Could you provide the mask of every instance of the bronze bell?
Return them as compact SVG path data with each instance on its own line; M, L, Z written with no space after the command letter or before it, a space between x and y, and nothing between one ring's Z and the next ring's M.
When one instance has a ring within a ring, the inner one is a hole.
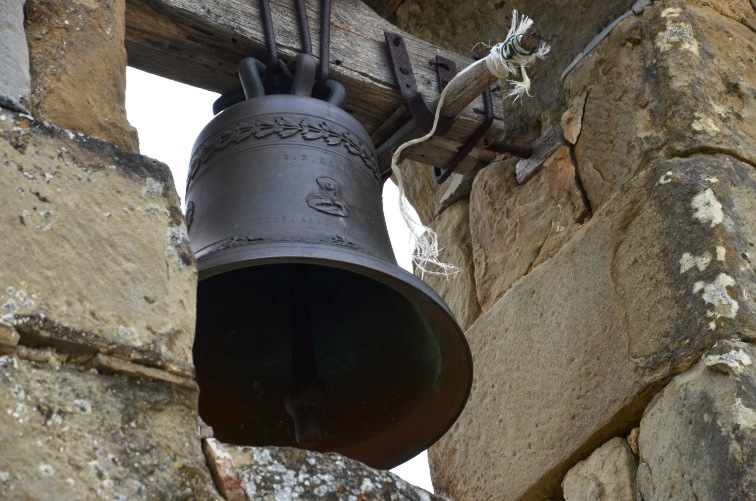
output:
M391 468L411 458L439 439L454 422L466 403L472 380L471 354L462 332L442 299L424 282L397 266L390 244L382 209L382 182L369 136L356 120L337 106L344 97L336 84L325 101L309 97L315 68L311 56L298 57L291 95L264 95L259 79L260 63L249 59L239 68L248 98L220 112L202 131L194 146L186 196L190 241L199 263L198 312L194 357L200 390L199 413L223 442L251 445L298 446L321 451L334 451L378 468Z

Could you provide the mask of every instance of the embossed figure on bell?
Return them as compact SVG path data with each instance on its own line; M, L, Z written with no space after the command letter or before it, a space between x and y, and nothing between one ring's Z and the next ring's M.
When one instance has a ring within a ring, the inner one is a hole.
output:
M290 446L337 452L380 468L390 468L409 459L436 441L454 422L467 401L472 379L470 350L449 308L428 285L396 265L382 210L382 181L370 137L356 120L333 103L309 97L308 85L298 81L295 73L292 89L306 89L307 95L262 95L243 100L218 113L200 134L194 146L185 199L193 214L189 234L199 269L194 359L200 392L200 416L214 428L217 439L236 444ZM251 62L246 70L254 80L254 69L265 66ZM247 86L259 92L264 85L254 82Z
M318 191L310 193L307 198L307 204L311 207L321 212L342 217L347 217L349 212L344 202L340 200L337 191L337 184L335 180L329 177L323 176L316 179L319 189Z

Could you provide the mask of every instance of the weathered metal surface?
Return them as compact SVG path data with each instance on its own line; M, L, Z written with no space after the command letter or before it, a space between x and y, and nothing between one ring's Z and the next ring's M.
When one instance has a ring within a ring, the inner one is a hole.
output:
M519 161L516 166L516 176L518 183L523 184L535 174L540 167L542 167L558 147L566 144L562 135L562 130L560 126L552 126L546 133L533 143L532 152L530 156Z
M451 427L465 404L472 380L471 358L463 334L446 305L428 285L396 265L383 216L381 201L382 184L373 148L364 129L344 111L324 101L297 95L267 95L235 104L214 118L195 142L186 197L191 212L190 239L199 266L198 315L194 357L200 389L200 414L221 440L237 444L299 446L322 451L333 451L385 469L402 463L433 443Z
M443 168L433 167L435 181L440 184L444 182L459 166L483 137L491 126L494 118L493 113L493 101L492 94L490 89L486 89L483 96L486 112L485 120L481 123L479 127L468 139L463 146L461 146L453 158Z
M394 75L399 86L400 93L405 105L422 130L427 133L433 126L435 111L428 108L422 96L418 91L413 68L403 38L398 34L390 32L385 32L386 43L391 59L391 65ZM453 120L440 118L436 130L439 135L443 135L453 124Z

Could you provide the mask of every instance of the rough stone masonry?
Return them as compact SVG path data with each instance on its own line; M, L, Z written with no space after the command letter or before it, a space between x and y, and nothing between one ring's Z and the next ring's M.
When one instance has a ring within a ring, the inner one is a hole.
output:
M124 113L126 53L124 47L124 1L110 0L6 0L0 3L0 222L3 237L0 241L0 497L7 499L307 499L311 498L425 500L440 499L389 474L337 456L290 450L238 451L213 441L197 414L197 390L191 353L194 333L197 270L171 173L165 165L138 154L136 135Z
M449 259L463 271L449 282L434 285L470 326L466 333L473 352L476 375L472 396L458 423L430 452L435 490L454 499L756 499L756 459L751 352L756 333L754 268L756 177L756 104L755 17L753 3L659 1L594 3L502 2L496 6L531 13L555 48L547 68L533 68L535 99L514 105L512 142L535 125L543 131L560 124L568 147L559 150L526 185L516 184L513 159L503 157L477 174L468 197L438 214L446 189L433 187L423 166L404 164L415 185L407 190L425 220L440 234ZM495 22L482 3L407 1L397 13L400 23L422 36L463 51L472 33ZM470 15L452 23L446 13L468 8ZM721 357L722 374L705 361ZM591 39L618 18L623 18L611 30ZM590 44L596 48L578 56Z
M466 410L449 433L429 451L437 497L339 456L269 448L238 448L218 443L198 420L192 360L196 271L172 178L164 165L139 155L136 137L124 114L125 63L124 32L125 0L4 0L0 5L0 313L0 497L111 499L328 499L583 500L756 500L756 280L754 272L756 193L756 12L747 0L569 1L404 0L393 20L401 29L466 55L479 42L497 41L508 26L512 8L531 16L554 49L547 62L532 69L534 98L504 104L510 115L506 140L527 145L558 125L565 141L525 185L515 181L515 158L505 155L467 179L467 190L431 181L430 167L405 161L407 193L423 220L441 235L444 259L462 269L452 280L429 279L447 300L465 330L475 358L475 386ZM381 13L386 3L370 0Z

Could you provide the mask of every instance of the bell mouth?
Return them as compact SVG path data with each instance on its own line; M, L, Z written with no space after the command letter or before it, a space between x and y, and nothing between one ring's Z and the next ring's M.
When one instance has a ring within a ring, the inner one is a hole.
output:
M337 452L377 468L387 469L401 464L436 442L452 425L466 404L472 382L472 358L463 333L441 298L420 279L384 259L347 249L279 243L227 249L199 258L198 315L194 357L200 391L200 416L213 427L219 440L240 445L303 447L296 442L295 423L287 404L297 383L292 359L294 334L291 319L301 308L300 298L291 295L293 268L304 281L313 352L317 369L312 385L322 401L319 441L308 449Z
M193 353L200 393L199 413L222 441L243 445L303 447L320 451L334 451L378 468L390 468L408 460L437 441L454 422L466 403L472 383L472 360L464 335L440 297L418 278L396 266L380 201L382 182L370 137L354 119L338 107L311 98L284 95L253 98L228 108L213 119L201 133L195 145L187 189L187 222L191 244L199 265L197 328Z

